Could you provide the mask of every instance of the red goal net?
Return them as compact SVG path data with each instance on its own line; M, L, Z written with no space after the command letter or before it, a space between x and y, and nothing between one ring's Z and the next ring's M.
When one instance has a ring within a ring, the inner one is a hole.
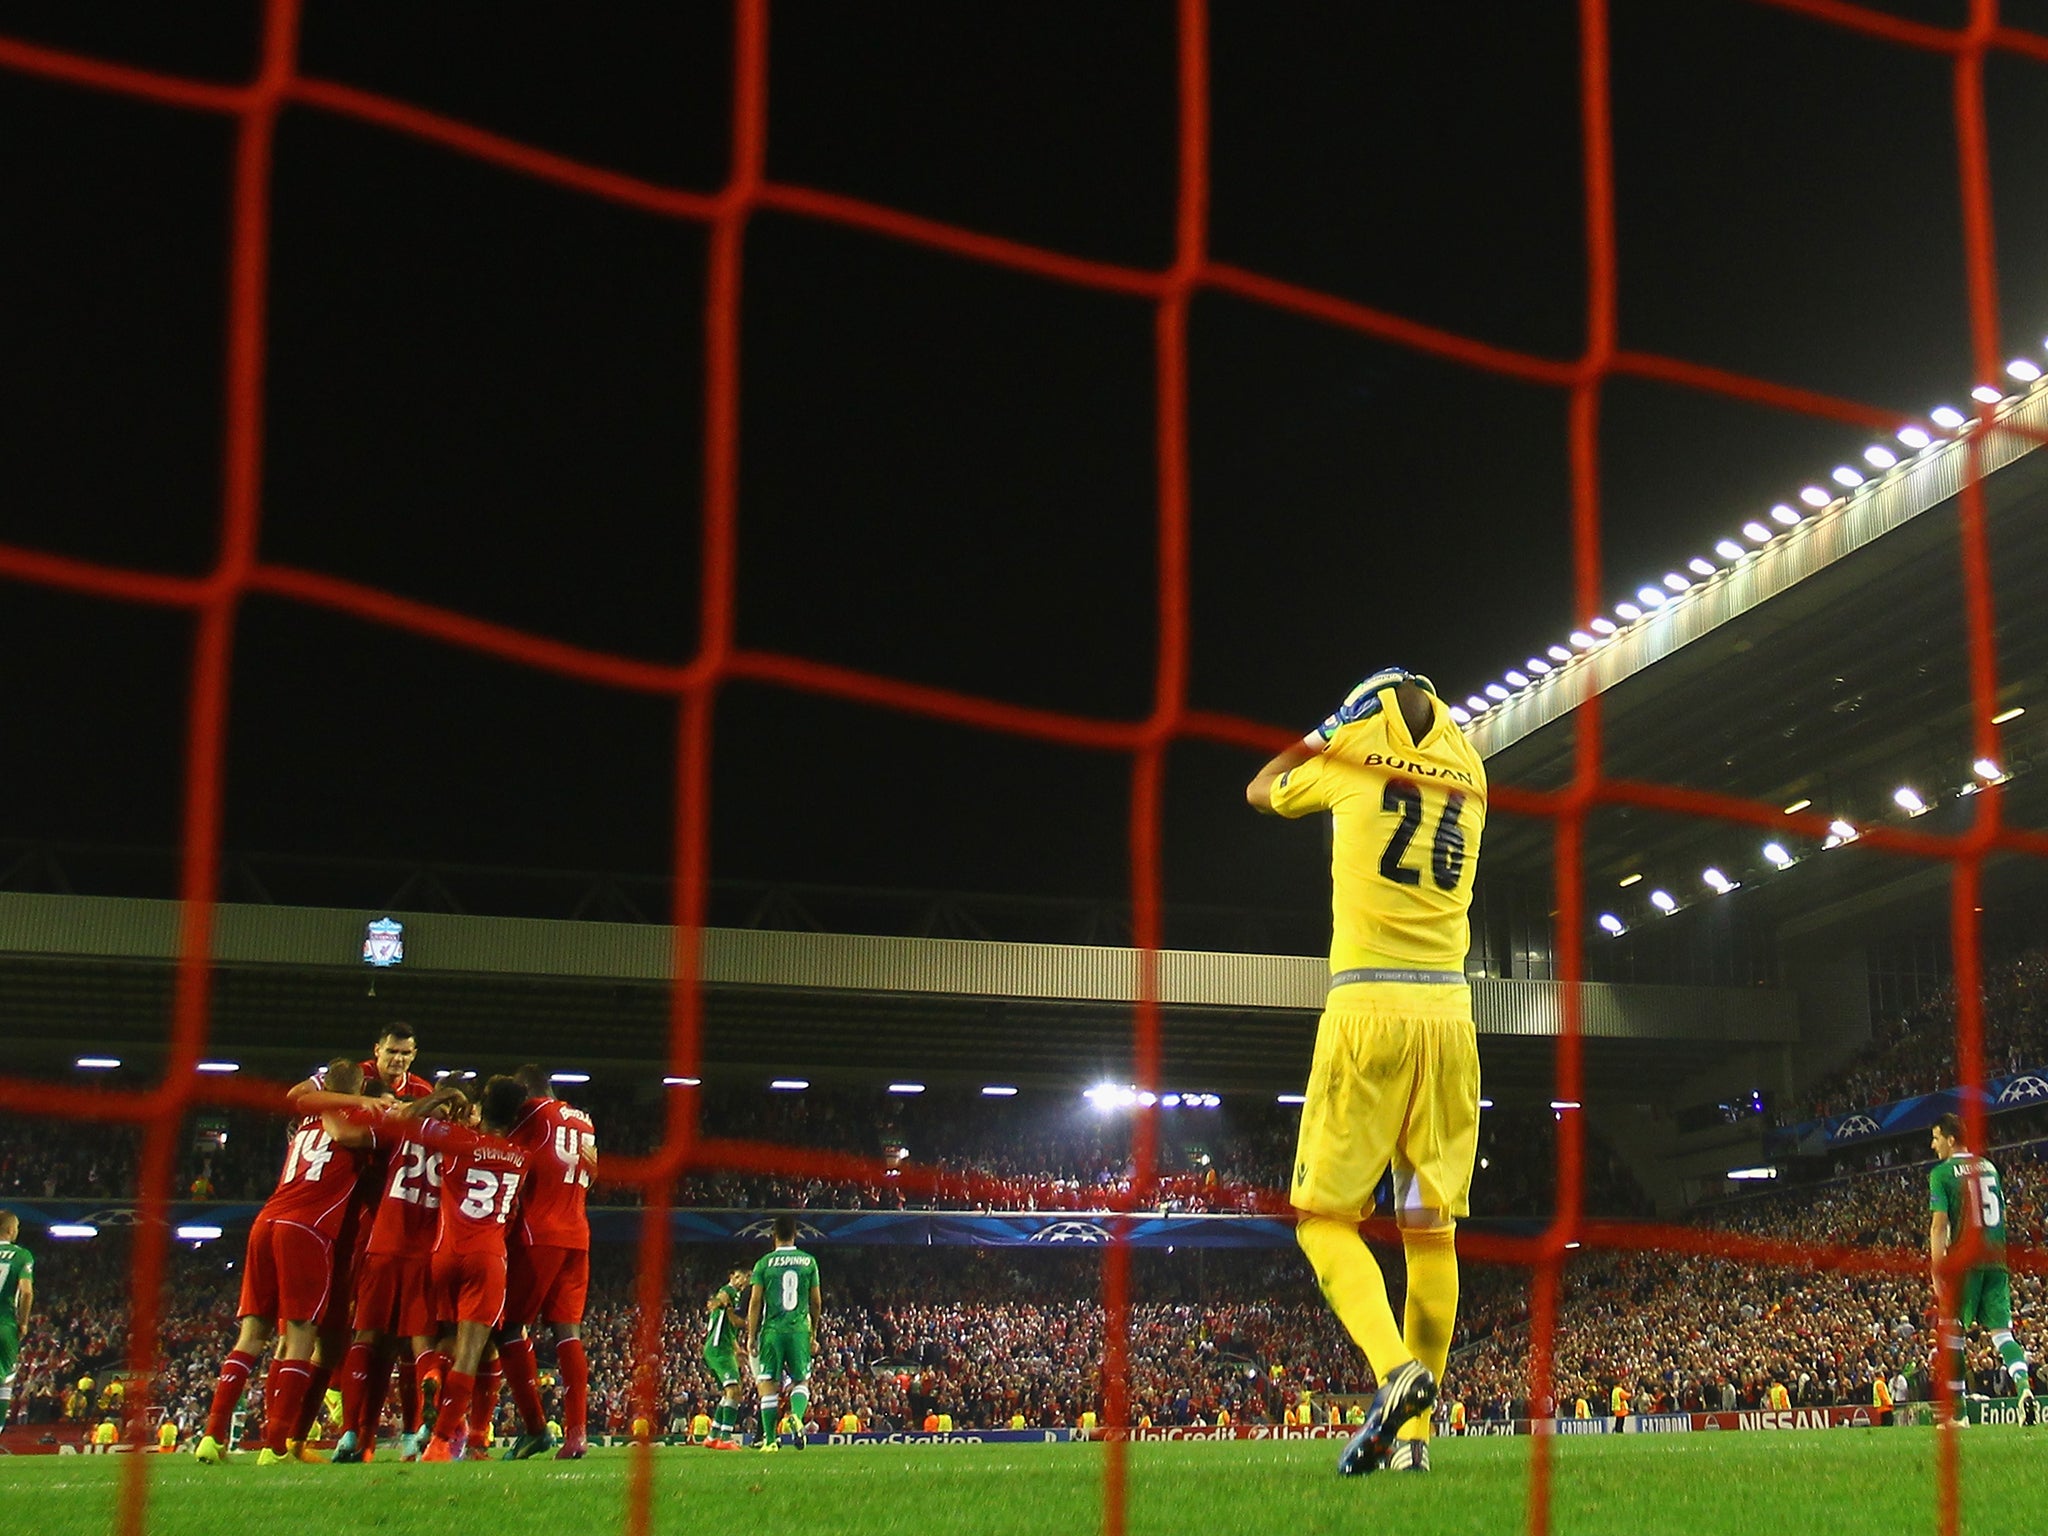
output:
M218 560L200 577L159 575L13 545L0 547L0 570L10 581L187 612L197 621L185 708L180 954L167 1070L155 1088L105 1093L0 1077L0 1110L118 1120L142 1128L141 1218L133 1251L129 1361L145 1382L156 1362L176 1135L188 1109L222 1102L270 1103L270 1089L196 1075L207 1046L211 928L220 885L225 739L237 605L254 592L327 609L582 683L673 702L676 925L668 1071L695 1075L703 1026L697 936L706 921L714 696L736 679L1049 743L1121 754L1130 764L1128 855L1137 944L1147 959L1131 1024L1138 1084L1157 1086L1162 1049L1155 954L1162 942L1162 791L1169 749L1192 738L1263 753L1292 738L1270 725L1189 707L1189 306L1196 294L1218 292L1464 367L1556 390L1569 400L1573 615L1585 625L1603 608L1599 457L1602 388L1617 378L1643 379L1889 433L1912 413L1621 346L1606 0L1579 0L1579 63L1588 315L1582 350L1566 359L1514 351L1212 259L1208 247L1209 58L1203 0L1179 0L1174 258L1161 270L1086 259L769 177L764 154L770 77L767 0L735 0L729 174L715 193L679 189L537 148L411 104L300 71L297 0L265 0L259 69L244 84L214 84L0 37L0 69L228 120L234 127ZM260 555L273 146L286 107L346 117L578 193L705 229L701 631L688 661L673 666L586 649ZM1028 707L740 646L736 631L744 251L749 219L763 210L853 228L946 256L1149 304L1156 366L1157 614L1151 706L1140 719L1103 719ZM1824 836L1825 819L1708 792L1621 779L1604 772L1598 693L1578 708L1573 775L1555 792L1495 786L1494 808L1553 827L1563 1026L1556 1057L1557 1099L1578 1102L1583 1082L1577 994L1588 914L1581 857L1589 815L1617 804ZM1947 60L1952 76L1972 356L1982 379L2001 370L1983 76L1994 53L2048 63L2048 39L2000 25L1996 0L1972 0L1960 30L1922 25L1843 0L1764 0L1814 21ZM1584 1145L1576 1116L1559 1121L1556 1218L1536 1238L1468 1237L1467 1254L1532 1272L1532 1396L1548 1398L1562 1272L1571 1248L1662 1248L1763 1262L1904 1268L1906 1259L1675 1228L1594 1222L1583 1215ZM1978 898L1985 860L2000 852L2048 856L2048 837L2004 825L1996 784L1974 799L1974 823L1954 837L1874 827L1872 845L1950 866L1959 1079L1973 1088L1984 1081ZM658 1352L674 1185L694 1167L832 1168L791 1148L706 1146L691 1096L675 1095L658 1152L610 1162L607 1178L645 1193L636 1284L643 1356ZM1974 472L1957 499L1976 755L2000 760L1993 613L1983 498ZM1130 1419L1130 1250L1120 1241L1105 1250L1106 1425ZM1103 1529L1126 1529L1128 1447L1112 1435L1106 1450ZM1532 1533L1551 1528L1552 1444L1533 1441L1527 1520ZM146 1530L150 1461L127 1463L120 1527ZM1940 1529L1957 1529L1958 1451L1945 1435L1938 1462ZM645 1456L634 1461L625 1527L648 1530L652 1476ZM1157 1167L1154 1123L1135 1121L1136 1191ZM1968 1099L1971 1136L1982 1134L1982 1099Z

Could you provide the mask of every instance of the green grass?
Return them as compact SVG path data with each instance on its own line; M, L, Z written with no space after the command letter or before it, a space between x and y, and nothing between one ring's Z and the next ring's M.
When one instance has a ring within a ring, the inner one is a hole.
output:
M723 1536L770 1527L799 1536L1010 1536L1046 1532L1078 1536L1100 1529L1103 1447L1079 1445L827 1446L773 1456L668 1448L654 1451L653 1529L665 1536ZM1567 1438L1555 1443L1554 1530L1565 1536L1679 1532L1692 1536L1850 1531L1933 1532L1935 1432L1921 1429ZM150 1457L149 1530L171 1536L444 1535L463 1530L502 1536L606 1536L623 1528L628 1453L609 1450L579 1463L255 1467L246 1455L221 1468L199 1467L187 1457ZM1428 1536L1507 1536L1524 1531L1529 1440L1439 1441L1430 1476L1337 1479L1334 1441L1149 1444L1130 1448L1130 1531L1137 1536L1428 1532ZM1983 1426L1963 1441L1963 1528L1971 1536L2048 1531L2048 1433ZM123 1458L37 1457L0 1458L0 1510L13 1530L74 1535L111 1530Z

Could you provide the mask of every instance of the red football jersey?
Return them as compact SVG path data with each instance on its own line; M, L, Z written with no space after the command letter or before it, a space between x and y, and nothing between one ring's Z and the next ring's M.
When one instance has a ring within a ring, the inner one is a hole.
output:
M529 1176L521 1208L519 1239L528 1245L586 1249L590 1246L585 1196L591 1180L582 1149L595 1145L594 1125L587 1113L559 1099L530 1099L509 1138L529 1155Z
M303 1117L294 1124L277 1187L262 1209L272 1219L307 1226L331 1240L341 1235L367 1156L367 1149L352 1149L335 1144L324 1129L320 1115Z
M379 1143L368 1152L369 1164L358 1188L364 1213L377 1212L377 1224L371 1227L369 1241L373 1250L380 1252L408 1251L427 1252L431 1246L432 1220L425 1222L425 1238L405 1249L388 1245L396 1236L396 1218L393 1231L385 1246L379 1246L384 1196L392 1188L394 1154L390 1145ZM434 1091L431 1083L409 1072L393 1096L400 1101L425 1098ZM380 1078L375 1058L359 1063L367 1086L375 1084ZM316 1074L316 1080L324 1081L324 1074Z
M371 1253L429 1255L434 1249L439 1226L439 1210L446 1155L405 1134L402 1121L378 1124L372 1168L379 1180L379 1197L366 1251Z
M527 1152L500 1137L448 1122L425 1121L405 1124L405 1135L442 1154L442 1190L434 1252L504 1252L505 1239L526 1178Z

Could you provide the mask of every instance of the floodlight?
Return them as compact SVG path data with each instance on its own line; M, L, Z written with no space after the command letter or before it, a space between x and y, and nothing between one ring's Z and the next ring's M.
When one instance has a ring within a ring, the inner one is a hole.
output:
M590 1081L589 1073L570 1071L550 1073L549 1080L551 1084L584 1084Z
M1453 704L1449 711L1454 721L1461 726L1470 722L1473 717L1471 712L1462 706Z
M691 1076L676 1076L672 1075L663 1077L662 1081L665 1086L686 1086L690 1087L701 1086L702 1078Z
M913 1095L922 1094L926 1089L926 1084L915 1082L892 1082L888 1086L886 1091L892 1094L903 1095Z
M1571 644L1580 649L1591 649L1595 643L1593 637L1583 631L1575 630L1568 637Z
M1802 797L1784 807L1784 814L1794 814L1810 807L1813 803L1811 799Z
M1720 894L1725 894L1734 889L1734 885L1718 868L1710 867L1702 872L1702 881Z
M1884 470L1894 467L1898 461L1897 455L1890 450L1880 445L1872 445L1864 450L1863 458L1874 468Z
M1980 758L1973 763L1973 770L1978 776L1987 780L1995 781L2002 777L2001 770L1996 762L1988 758Z
M1772 842L1765 845L1762 850L1764 857L1777 867L1782 869L1790 866L1794 861L1788 851L1780 844Z
M1951 407L1941 406L1930 412L1930 419L1937 425L1947 430L1954 431L1965 425L1967 418L1960 412Z
M1744 524L1742 530L1743 534L1753 542L1759 544L1767 543L1773 536L1770 530L1760 522L1754 520Z
M1615 611L1625 622L1635 622L1643 616L1643 610L1635 604L1625 601L1616 604Z
M217 1225L195 1224L184 1224L176 1227L175 1236L181 1240L201 1242L217 1239L222 1236L222 1228Z
M1676 900L1666 891L1659 889L1653 891L1650 896L1650 902L1660 910L1668 914L1676 910L1677 904Z
M1928 808L1927 804L1912 787L1902 786L1894 791L1893 801L1911 815L1920 815Z
M1822 509L1829 505L1832 498L1826 490L1817 486L1808 486L1799 491L1799 499L1816 510Z
M1800 514L1788 505L1780 504L1773 506L1770 514L1774 521L1788 527L1796 525L1800 520Z
M1688 569L1702 577L1709 577L1715 574L1718 569L1712 563L1701 557L1694 557L1688 564Z
M1009 1085L984 1085L981 1090L982 1096L991 1097L1012 1097L1017 1095L1019 1091L1017 1087Z
M1732 562L1740 559L1746 552L1731 539L1724 539L1717 542L1715 546L1716 553L1724 559Z
M90 1056L77 1058L74 1064L75 1068L81 1070L108 1070L118 1068L123 1064L119 1058Z
M54 1239L89 1239L97 1237L99 1229L95 1225L75 1223L52 1223L45 1229L48 1236Z
M1598 919L1599 926L1612 935L1618 936L1625 932L1625 926L1618 917L1611 913L1602 913Z
M1595 616L1589 622L1588 627L1593 631L1595 635L1604 638L1609 637L1618 632L1618 626L1612 621L1603 616Z
M1531 679L1521 671L1511 669L1504 674L1507 683L1518 689L1528 687Z
M1995 386L1986 384L1978 386L1971 391L1971 397L1985 404L1998 404L2003 398L2001 391Z
M1644 877L1640 872L1634 872L1621 879L1618 883L1620 888L1628 888L1640 882Z
M1553 669L1550 663L1539 657L1530 657L1525 664L1528 671L1537 675L1548 675Z
M1919 427L1910 425L1900 429L1895 435L1899 441L1907 447L1916 451L1928 447L1932 441L1931 436Z
M1664 585L1674 593L1681 593L1689 589L1692 584L1686 577L1676 572L1668 573L1663 579Z
M1854 841L1859 835L1856 828L1845 820L1837 818L1829 823L1831 834L1844 842Z
M1558 645L1553 645L1547 649L1545 654L1555 662L1566 662L1572 659L1571 653L1563 647Z
M1638 590L1636 595L1646 608L1654 611L1666 605L1667 598L1660 588L1646 585Z
M1509 698L1509 690L1500 683L1488 683L1483 691L1490 697L1498 701L1504 701Z
M228 1061L203 1061L196 1064L196 1071L215 1074L230 1074L240 1071L240 1063Z
M1865 477L1849 465L1839 465L1831 473L1831 478L1838 484L1846 488L1857 488L1865 483Z
M796 1092L806 1090L810 1085L809 1080L789 1078L772 1080L769 1086L772 1091Z
M1283 1105L1301 1105L1305 1103L1305 1096L1300 1094L1281 1094L1277 1096L1276 1102ZM1484 1100L1481 1105L1484 1107Z
M2023 358L2013 360L2006 365L2006 371L2009 376L2021 382L2031 383L2041 378L2042 370L2035 364L2029 360Z
M2015 706L2001 712L1992 717L1991 723L1995 725L2001 725L2019 717L2027 712L2024 706Z

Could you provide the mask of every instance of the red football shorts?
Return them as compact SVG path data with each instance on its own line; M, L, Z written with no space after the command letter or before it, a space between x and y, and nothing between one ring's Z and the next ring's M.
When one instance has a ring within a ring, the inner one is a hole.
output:
M508 1256L508 1286L506 1323L517 1326L544 1321L553 1324L581 1325L585 1311L589 1274L589 1251L551 1245L525 1246L511 1247Z
M357 1272L353 1325L356 1330L373 1330L399 1338L429 1337L435 1333L436 1309L431 1292L431 1262L427 1255L403 1253L374 1253L363 1256Z
M470 1252L448 1251L435 1253L432 1259L432 1279L437 1315L440 1321L481 1323L495 1328L500 1325L506 1312L507 1262L503 1252Z
M275 1321L314 1322L326 1312L334 1284L332 1241L309 1227L260 1215L251 1228L246 1251L238 1316L258 1316Z

